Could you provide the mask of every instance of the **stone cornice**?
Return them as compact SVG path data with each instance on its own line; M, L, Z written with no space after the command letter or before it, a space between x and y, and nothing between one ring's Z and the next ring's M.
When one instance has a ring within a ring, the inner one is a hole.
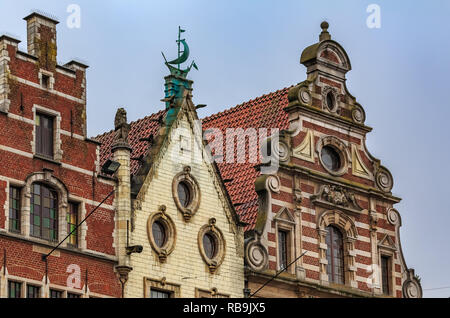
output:
M364 185L356 182L350 181L340 177L335 177L329 176L323 173L299 166L295 165L280 163L280 168L289 171L294 171L300 173L324 183L327 183L346 187L356 192L364 193L364 194L380 198L389 201L393 203L399 203L401 200L401 198L381 192L381 191L373 187Z
M16 234L3 231L0 231L0 237L4 237L7 238L21 241L30 244L39 245L51 249L57 245L57 241L55 244L47 243L41 240L30 237L25 237L19 234ZM117 258L114 256L101 255L92 253L88 251L83 251L78 249L72 248L62 247L58 247L59 251L76 254L87 257L95 258L100 260L105 261L116 263L118 262Z
M305 112L321 118L335 123L337 122L343 125L348 129L356 131L362 133L362 134L367 133L372 131L372 127L367 126L363 124L359 124L352 121L348 119L345 119L340 116L327 113L315 107L311 106L302 105L297 101L293 102L290 102L288 106L283 109L289 113L293 112L295 110L305 111Z
M276 282L288 284L294 286L304 287L314 289L315 292L320 292L334 294L349 297L366 297L371 298L375 297L386 298L386 295L376 295L369 292L365 292L353 289L348 286L342 285L335 285L327 286L321 285L317 283L299 280L295 275L287 273L282 273L276 278L272 281ZM264 280L268 280L274 277L278 273L274 270L270 270L268 269L260 271L256 271L246 268L244 274L247 279L250 277L255 277L260 278Z

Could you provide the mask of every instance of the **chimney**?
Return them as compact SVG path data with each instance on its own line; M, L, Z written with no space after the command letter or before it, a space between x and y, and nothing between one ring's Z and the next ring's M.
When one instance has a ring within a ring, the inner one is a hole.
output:
M53 72L55 69L57 63L56 58L57 54L56 33L56 26L59 22L54 19L39 13L34 12L23 19L27 21L27 42L28 54L32 55L38 58L40 68Z

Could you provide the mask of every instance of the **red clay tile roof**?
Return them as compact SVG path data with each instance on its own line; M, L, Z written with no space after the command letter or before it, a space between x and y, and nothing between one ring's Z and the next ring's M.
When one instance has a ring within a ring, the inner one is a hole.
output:
M202 119L203 129L216 128L221 129L225 137L226 128L253 128L257 130L261 128L271 128L288 129L288 114L282 109L288 105L288 87L275 92L264 95L224 111ZM254 228L258 209L257 195L255 189L255 181L260 173L253 167L259 163L218 163L218 165L222 179L232 179L234 180L225 184L233 204L242 204L235 207L241 221L249 224L245 230L250 230ZM139 138L145 138L158 132L159 124L153 120L166 113L161 111L131 123L131 129L129 135L129 143L133 150L132 157L148 154L148 142L139 142ZM95 138L102 143L100 155L102 165L111 155L111 148L114 132L111 131ZM139 161L133 160L131 164L131 173L135 174L139 167ZM225 160L226 159L225 146L224 147Z
M128 138L128 141L132 149L131 158L138 158L142 155L145 156L149 150L149 143L146 141L140 141L141 138L147 138L151 135L157 134L160 124L156 121L160 116L164 116L166 112L164 109L158 112L145 117L134 122L130 122L130 130ZM112 130L94 138L102 143L100 151L100 165L103 165L112 155L111 148L114 137L114 130ZM140 167L140 162L137 160L131 160L130 166L131 174L134 175Z

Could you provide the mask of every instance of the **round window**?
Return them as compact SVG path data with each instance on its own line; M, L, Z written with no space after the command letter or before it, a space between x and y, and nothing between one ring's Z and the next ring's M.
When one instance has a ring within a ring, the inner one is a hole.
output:
M330 170L334 171L338 171L341 167L341 160L339 155L337 151L332 147L328 146L324 146L321 151L321 158L324 165Z
M209 259L213 259L215 257L216 253L216 241L213 235L209 233L206 233L203 237L203 246L205 253L205 254Z
M191 200L191 196L190 189L186 183L185 182L181 182L178 184L178 188L177 190L178 194L178 198L180 202L180 203L183 207L187 207L190 204Z
M152 225L152 232L154 240L156 245L160 248L165 244L167 240L166 229L164 225L159 221L155 221Z
M334 97L332 93L330 92L329 92L326 97L326 103L329 110L332 111L334 108Z

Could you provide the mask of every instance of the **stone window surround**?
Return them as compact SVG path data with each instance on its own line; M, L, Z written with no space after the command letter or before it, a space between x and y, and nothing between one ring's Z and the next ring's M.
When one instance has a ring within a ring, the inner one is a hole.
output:
M395 296L395 261L395 250L391 249L390 248L378 245L378 269L379 267L378 275L377 280L378 278L378 283L379 293L383 295L382 284L382 279L381 258L382 256L389 257L389 274L388 272L389 280L389 295L385 295L388 296Z
M295 239L296 227L295 218L291 214L287 208L282 208L274 218L275 228L276 249L277 253L276 254L276 258L277 266L278 270L281 270L280 266L279 243L278 241L279 237L279 230L285 231L288 235L288 239L287 246L288 251L287 265L295 259ZM295 266L292 265L286 269L286 273L295 274ZM291 219L292 220L288 220L280 217L282 213L288 213Z
M209 290L200 288L195 288L195 298L230 298L230 295L218 292L217 288L214 287Z
M329 173L334 176L341 176L348 172L348 168L350 160L350 156L349 153L348 148L345 143L335 136L328 135L322 137L317 143L316 147L316 151L320 162L323 168ZM332 147L339 155L341 163L341 167L338 171L334 171L330 169L323 163L321 153L323 147L327 146Z
M172 192L173 198L178 209L182 213L185 220L187 222L194 216L198 209L200 204L200 199L201 197L199 184L198 183L191 173L191 166L185 166L182 172L178 173L174 178L172 184ZM178 186L180 182L183 182L189 189L191 197L191 200L187 207L184 207L181 203L178 197Z
M43 69L40 69L39 72L38 76L39 78L39 82L42 88L47 90L52 91L54 90L54 83L55 81L53 73ZM44 75L48 77L49 78L48 87L46 88L44 87L43 82L43 77Z
M322 109L330 113L339 115L340 111L340 95L337 89L333 87L327 85L323 87L322 88ZM333 96L333 100L334 104L332 109L329 109L327 102L327 97L330 92Z
M335 210L325 210L319 215L317 227L319 239L319 253L320 281L322 285L329 285L327 269L328 261L326 255L327 249L326 238L327 232L326 227L332 225L339 229L343 235L344 251L344 285L354 288L358 287L356 280L356 269L355 260L356 254L354 244L357 238L357 232L356 227L352 219L341 211Z
M26 197L24 190L27 185L27 182L23 182L6 180L6 185L5 192L6 198L4 207L5 215L5 224L6 226L4 230L9 233L17 234L23 236L27 239L48 245L52 245L52 243L48 241L34 237L30 235L30 227L29 223L30 219L29 209L27 218L23 218L25 201L27 199L28 209L30 205L30 197ZM9 190L11 186L16 187L20 189L20 229L21 227L20 233L10 231L9 226ZM85 252L87 248L86 236L88 227L86 223L83 223L78 230L78 247L73 247L63 243L62 247L66 247L70 249L77 249ZM79 213L78 222L85 218L86 212L85 202L77 198L73 198L69 193L68 197L68 201L79 204ZM60 226L60 219L58 215L58 239L63 239L65 236L61 238L59 224ZM66 224L67 226L66 219L67 215L65 215L63 226L67 229ZM57 191L59 202L61 197L59 191ZM54 184L49 184L50 187L55 188ZM31 184L27 186L31 192ZM28 227L26 231L23 228L24 226ZM57 213L61 213L59 209Z
M222 263L224 259L226 250L226 243L223 235L221 230L217 228L215 224L217 219L211 218L207 224L201 227L198 233L198 245L200 254L202 258L208 267L211 274L214 274L218 268ZM217 250L215 255L211 260L206 254L203 245L203 236L208 233L212 235L216 242L216 246Z
M79 213L79 219L85 218L86 212L84 203L76 199L69 198L66 187L60 180L53 176L51 170L45 168L44 171L31 174L23 184L11 183L9 184L21 187L21 220L20 218L21 228L20 234L26 238L29 238L35 241L44 243L45 244L53 244L45 239L30 236L30 217L31 195L31 188L34 183L42 183L50 187L58 193L58 242L65 238L67 235L67 221L66 223L68 204L68 200L70 199L71 202L78 203L80 208ZM86 248L86 240L85 240L87 228L84 223L79 230L79 248L84 249ZM9 221L9 208L6 214L6 221ZM67 242L63 242L62 247L68 247Z
M158 256L159 262L164 263L167 258L175 248L176 238L177 237L175 224L171 218L166 213L166 205L159 206L159 211L154 213L149 216L147 223L147 232L149 241L151 246L153 250ZM158 246L154 240L152 227L154 222L157 221L161 222L165 229L167 238L165 244L161 247Z
M169 298L180 298L180 291L181 287L179 284L171 283L167 282L165 276L161 279L155 279L147 277L144 277L144 298L149 298L151 294L150 291L152 288L163 292L170 292L172 297Z
M61 135L61 121L62 117L60 112L35 104L34 104L32 109L33 115L33 123L34 121L33 129L33 133L31 144L32 148L32 152L34 156L39 156L36 152L36 123L35 125L37 113L41 113L45 115L52 116L54 119L54 127L53 158L51 158L59 163L62 159L63 152L61 148L62 144Z

